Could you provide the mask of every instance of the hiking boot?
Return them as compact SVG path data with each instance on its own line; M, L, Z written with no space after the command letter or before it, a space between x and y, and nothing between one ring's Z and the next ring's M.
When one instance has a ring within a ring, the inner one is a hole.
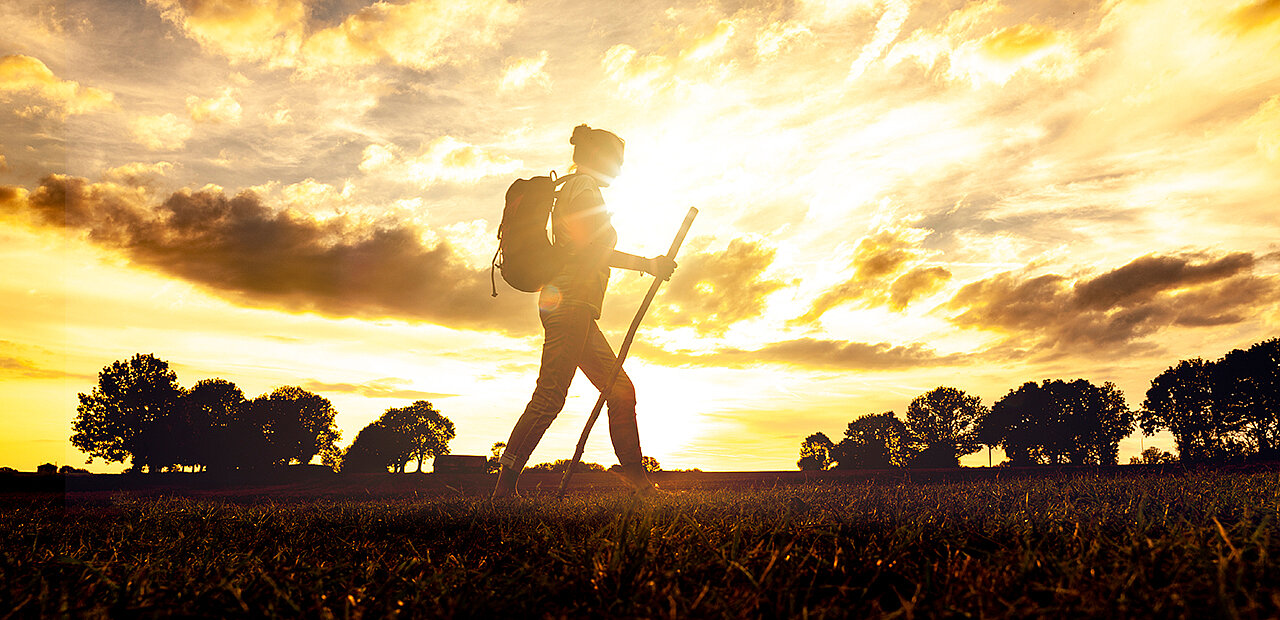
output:
M519 477L521 472L519 470L503 465L500 470L495 487L491 494L491 499L504 499L518 496L516 492Z
M656 486L648 479L647 474L640 463L629 465L613 465L607 470L632 488L638 497L652 497L660 493Z

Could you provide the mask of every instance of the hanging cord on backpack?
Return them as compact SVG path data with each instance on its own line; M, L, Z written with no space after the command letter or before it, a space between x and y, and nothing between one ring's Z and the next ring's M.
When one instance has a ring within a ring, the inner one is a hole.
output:
M491 262L491 277L492 297L497 297L498 295L496 288L496 284L495 271L498 266L498 258L501 251L501 242L495 253ZM500 235L498 239L501 239Z

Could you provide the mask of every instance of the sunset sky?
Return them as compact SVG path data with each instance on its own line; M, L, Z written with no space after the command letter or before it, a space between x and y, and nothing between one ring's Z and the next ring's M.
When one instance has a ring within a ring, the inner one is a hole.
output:
M689 206L701 209L675 273L651 309L626 365L638 388L642 445L666 467L714 470L794 469L801 439L819 430L837 439L856 415L904 410L913 398L942 384L994 401L1025 381L1080 378L1117 384L1136 410L1152 378L1179 359L1219 356L1280 333L1280 1L940 2L879 1L625 2L175 0L18 2L0 4L0 255L0 465L29 470L46 461L82 467L86 457L68 444L78 392L90 392L103 365L149 352L171 363L184 387L214 376L234 381L251 398L282 385L300 385L333 401L345 444L386 409L427 398L458 427L453 453L484 454L507 435L533 389L541 341L534 296L504 287L491 299L489 273L504 191L512 179L568 169L573 125L611 129L627 141L624 174L605 194L624 252L664 253ZM568 458L596 395L580 375L564 410L530 461ZM616 347L649 283L639 274L615 271L601 324ZM1146 444L1173 450L1171 437L1134 435L1120 444L1122 463ZM586 460L615 463L603 423L588 445ZM91 471L122 470L97 459Z

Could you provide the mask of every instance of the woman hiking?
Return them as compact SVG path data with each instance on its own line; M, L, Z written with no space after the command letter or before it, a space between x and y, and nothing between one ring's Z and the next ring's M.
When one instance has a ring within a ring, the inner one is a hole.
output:
M532 397L512 431L500 460L501 467L492 498L503 498L515 494L520 473L540 439L564 405L570 383L579 367L597 389L604 390L616 356L597 325L611 267L645 272L665 280L670 278L677 263L665 256L646 258L614 250L617 238L601 194L620 173L623 161L624 141L609 131L591 128L584 124L572 129L574 171L560 189L551 218L554 242L568 257L565 265L539 293L539 312L545 335L538 379ZM620 465L609 468L643 496L657 492L643 468L636 416L636 391L625 371L620 371L607 400L610 437Z

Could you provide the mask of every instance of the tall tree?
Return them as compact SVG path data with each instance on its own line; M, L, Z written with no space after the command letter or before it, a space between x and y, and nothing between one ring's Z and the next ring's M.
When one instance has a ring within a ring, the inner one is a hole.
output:
M928 467L959 467L959 457L978 451L979 447L975 434L977 423L988 413L979 398L950 387L941 386L914 399L906 410L906 425L909 431L923 443L924 451L916 458L916 464Z
M1251 446L1258 454L1270 458L1280 453L1280 364L1280 338L1257 343L1246 350L1234 349L1211 366L1213 407L1220 412L1223 419L1239 423Z
M1043 435L1040 425L1052 416L1048 392L1034 382L1028 382L1010 392L993 404L989 413L980 421L974 438L986 446L1000 446L1005 452L1011 464L1015 466L1024 466L1042 462L1044 455Z
M209 427L202 448L204 463L211 469L219 470L244 469L267 466L273 460L271 448L267 441L263 423L254 413L250 403L240 388L233 383L224 379L214 378L200 381L184 395L184 408L190 410L192 417L207 420Z
M456 435L453 423L434 408L430 402L420 399L407 407L388 409L380 419L384 426L402 434L407 438L410 447L409 457L417 460L417 472L421 472L423 460L449 453L448 444Z
M1085 382L1091 388L1096 391L1092 397L1097 404L1094 415L1090 418L1093 425L1087 437L1089 461L1104 465L1114 465L1119 463L1119 442L1132 433L1135 427L1135 415L1128 405L1122 392L1114 383L1106 382L1099 388Z
M128 360L112 362L99 373L98 385L90 394L78 393L79 404L70 442L90 456L88 463L99 457L108 462L121 462L131 458L131 468L138 471L145 467L154 472L162 463L154 463L153 454L158 446L157 422L172 414L182 394L175 375L167 363L151 354L137 354Z
M908 431L904 423L890 411L879 414L868 414L859 417L849 423L842 440L836 447L834 454L840 469L876 469L906 466L920 449L918 442Z
M341 470L345 473L387 473L389 467L397 463L410 449L408 438L401 433L388 428L379 420L371 423L361 430L352 444L344 453L341 462Z
M336 443L341 434L334 424L335 410L329 400L296 386L286 386L277 389L268 395L259 396L251 404L253 420L261 424L271 451L271 462L287 465L291 460L304 465L324 449Z
M1133 431L1133 415L1126 404L1122 393L1111 382L1099 387L1086 380L1079 379L1068 382L1060 380L1045 380L1039 385L1029 382L1010 392L994 404L990 412L979 425L978 437L985 445L1002 445L1013 465L1047 464L1116 464L1118 460L1118 442Z
M1236 435L1244 422L1234 413L1225 416L1214 404L1212 364L1200 358L1183 360L1154 378L1139 412L1139 422L1144 433L1149 435L1159 430L1168 430L1174 435L1181 461L1193 461L1225 457L1240 453L1241 445Z
M820 432L811 435L801 442L800 458L796 465L803 471L820 471L828 469L834 461L833 456L834 444L824 433Z

